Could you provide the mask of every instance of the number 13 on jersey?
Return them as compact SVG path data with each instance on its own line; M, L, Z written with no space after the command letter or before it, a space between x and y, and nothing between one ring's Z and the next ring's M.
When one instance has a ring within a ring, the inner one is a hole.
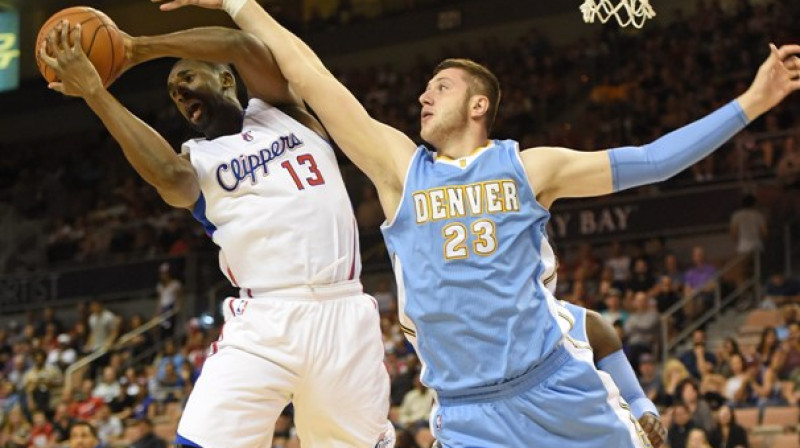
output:
M495 223L490 219L480 219L469 224L469 226L458 222L449 223L442 228L442 233L445 239L444 246L444 258L448 260L463 259L469 258L471 254L482 256L488 256L495 252L497 248L496 227ZM469 246L468 239L471 233L473 237L473 242Z

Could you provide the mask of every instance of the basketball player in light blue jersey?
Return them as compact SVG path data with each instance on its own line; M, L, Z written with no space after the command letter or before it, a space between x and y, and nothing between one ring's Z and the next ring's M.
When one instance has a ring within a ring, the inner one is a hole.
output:
M550 206L559 198L597 196L667 179L707 156L756 118L769 110L800 86L800 45L774 46L749 89L732 102L696 122L646 145L586 153L552 146L521 150L514 140L488 140L501 96L496 77L482 65L466 60L446 60L437 67L421 98L421 135L427 146L418 147L404 134L372 119L351 93L331 75L311 49L267 14L255 0L167 0L161 8L168 10L190 4L226 10L241 28L257 36L270 47L283 74L297 93L309 103L343 151L376 185L387 220L383 230L393 262L399 290L400 322L423 362L422 381L437 392L437 404L431 416L431 429L445 447L495 447L622 448L651 446L611 379L593 366L591 351L573 346L565 336L569 331L558 318L559 303L539 279L547 260L543 244Z

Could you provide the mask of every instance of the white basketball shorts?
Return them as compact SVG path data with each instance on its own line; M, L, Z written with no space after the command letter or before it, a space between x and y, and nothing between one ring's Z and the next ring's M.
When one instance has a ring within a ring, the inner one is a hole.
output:
M394 434L387 420L389 405L389 378L383 362L384 352L379 325L379 316L374 299L363 293L359 281L330 286L295 288L261 295L253 292L254 298L227 298L223 304L225 323L219 340L213 344L200 376L189 398L178 428L178 435L205 448L270 448L276 420L290 401L294 404L296 430L303 446L323 448L393 446Z

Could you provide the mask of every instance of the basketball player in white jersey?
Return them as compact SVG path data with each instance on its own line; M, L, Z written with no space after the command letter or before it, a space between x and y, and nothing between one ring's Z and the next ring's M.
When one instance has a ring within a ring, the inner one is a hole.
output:
M66 95L82 97L119 143L132 166L171 206L189 209L220 248L220 269L241 292L240 297L224 300L225 325L189 399L178 429L177 446L270 448L275 419L290 401L294 403L297 431L305 447L392 447L394 433L387 421L389 383L384 364L377 308L373 299L362 293L357 227L333 151L319 125L290 91L266 47L248 34L224 28L206 28L147 38L126 38L129 66L163 55L206 60L180 60L170 72L167 90L181 113L205 138L187 141L179 157L160 135L121 105L103 87L97 73L79 45L70 45L66 25L51 33L39 54L61 79L49 87ZM235 80L229 67L220 63L234 63L252 98L244 111L236 97ZM74 29L71 40L79 43L80 30Z

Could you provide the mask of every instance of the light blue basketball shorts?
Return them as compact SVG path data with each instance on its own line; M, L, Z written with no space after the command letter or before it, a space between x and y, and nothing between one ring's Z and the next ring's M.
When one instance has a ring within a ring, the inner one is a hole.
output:
M566 339L541 362L523 375L496 386L490 386L465 394L451 395L439 393L431 417L431 429L441 446L448 448L652 448L643 431L620 395L610 376L594 367L591 350L582 343Z

